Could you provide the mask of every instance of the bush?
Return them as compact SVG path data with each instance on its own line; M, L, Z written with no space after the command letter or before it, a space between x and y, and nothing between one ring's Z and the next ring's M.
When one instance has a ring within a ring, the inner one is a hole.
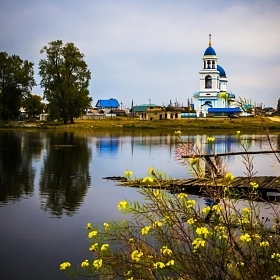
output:
M75 268L68 262L61 263L60 270L66 270L70 275L88 277L94 279L220 279L280 279L280 272L279 209L273 202L268 203L267 207L274 217L273 221L261 216L257 201L258 196L257 191L259 187L252 179L245 207L240 205L240 200L231 187L234 177L223 168L221 162L216 162L220 167L219 176L224 180L224 188L214 189L210 187L207 193L211 203L202 208L185 193L171 194L161 188L166 180L166 176L150 167L148 176L142 179L131 180L132 172L126 170L125 177L133 183L140 182L146 186L139 189L143 197L142 202L120 201L116 208L128 217L121 221L107 221L101 226L87 224L89 248L93 256L91 260L83 260L79 267ZM203 180L203 158L199 158L194 155L185 162L199 179ZM187 151L191 154L198 151L195 147L188 144L181 143L177 151L179 154ZM248 172L247 176L253 178L252 161L248 155L244 155ZM214 137L208 137L208 144L213 148ZM179 140L181 132L176 132ZM213 174L209 180L215 181ZM239 131L237 137L241 140Z

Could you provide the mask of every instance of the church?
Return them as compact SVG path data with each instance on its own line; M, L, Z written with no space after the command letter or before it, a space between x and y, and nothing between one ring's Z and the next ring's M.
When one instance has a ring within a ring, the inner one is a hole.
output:
M227 79L226 73L222 66L219 65L216 53L212 46L211 37L211 33L209 36L209 44L204 53L203 58L203 69L199 73L200 79L199 88L199 92L194 93L194 108L197 113L197 117L215 116L218 117L234 115L239 115L243 112L240 108L236 107L235 98L235 94L228 92L227 87L228 80Z

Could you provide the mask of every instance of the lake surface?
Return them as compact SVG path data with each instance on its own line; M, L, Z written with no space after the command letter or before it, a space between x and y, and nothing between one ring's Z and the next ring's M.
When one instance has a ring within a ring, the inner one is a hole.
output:
M133 171L133 177L145 177L150 167L157 169L174 178L190 178L186 167L179 164L175 157L176 144L174 140L174 132L159 133L150 131L126 132L98 132L84 131L80 132L18 131L0 131L0 246L1 250L0 259L0 279L53 279L73 279L59 271L59 263L66 261L78 264L85 258L89 258L86 223L101 223L115 219L122 219L116 206L120 200L127 199L132 201L141 199L137 189L117 186L114 182L102 179L109 176L122 176L127 169ZM202 149L206 149L205 144L208 136L215 136L215 149L217 153L240 151L240 147L235 137L230 135L215 135L198 134L194 135L183 135L183 140L196 143ZM254 168L258 175L280 175L279 165L272 154L254 156ZM243 135L249 150L269 150L269 143L264 135ZM228 170L236 176L242 176L246 170L241 156L226 156L225 160ZM274 148L280 149L280 135L270 135ZM204 198L194 197L200 204L205 203Z

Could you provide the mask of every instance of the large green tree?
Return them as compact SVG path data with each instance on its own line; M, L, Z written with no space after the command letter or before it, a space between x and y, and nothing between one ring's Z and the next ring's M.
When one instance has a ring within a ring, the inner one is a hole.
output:
M41 85L44 89L44 97L48 102L48 111L52 120L58 118L63 120L65 124L69 121L74 124L74 118L80 117L83 112L90 104L92 100L89 96L88 88L91 75L90 71L84 59L84 55L79 50L73 43L67 43L65 44L60 40L49 42L48 46L44 46L41 50L41 54L46 54L45 58L40 60L39 65L39 74L41 77Z
M34 78L34 73L33 66L34 64L26 60L22 60L19 56L15 55L9 55L5 52L0 52L0 118L3 120L10 120L19 118L20 113L19 109L22 104L23 100L31 93L32 87L36 85Z

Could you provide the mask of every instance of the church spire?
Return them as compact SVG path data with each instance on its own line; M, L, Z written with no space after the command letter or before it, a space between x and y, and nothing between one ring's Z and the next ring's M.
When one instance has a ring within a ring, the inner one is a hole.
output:
M209 46L210 48L212 44L211 39L212 35L210 33L209 36Z

